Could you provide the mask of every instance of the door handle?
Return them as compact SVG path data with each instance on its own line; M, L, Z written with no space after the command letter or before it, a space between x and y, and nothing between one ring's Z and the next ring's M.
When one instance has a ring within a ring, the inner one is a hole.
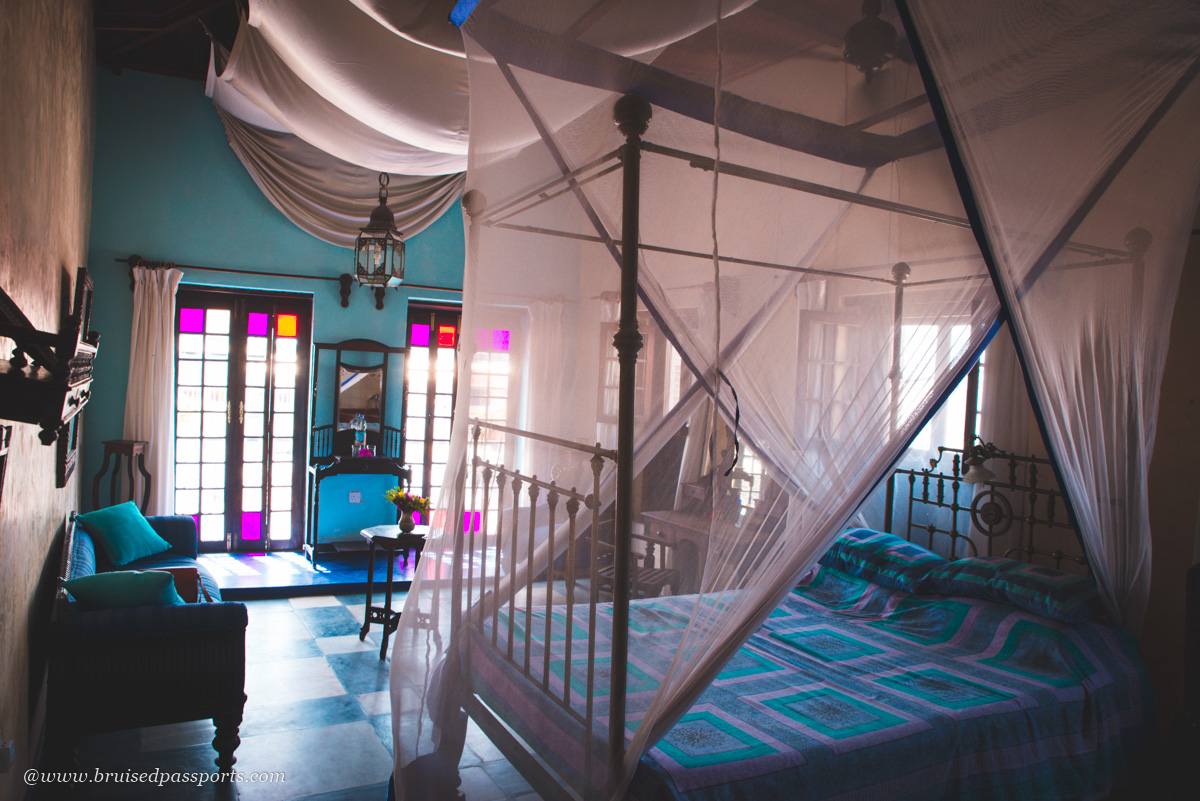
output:
M227 401L227 425L232 423L231 422L232 417L231 412L231 401Z
M239 401L239 424L244 424L244 401Z

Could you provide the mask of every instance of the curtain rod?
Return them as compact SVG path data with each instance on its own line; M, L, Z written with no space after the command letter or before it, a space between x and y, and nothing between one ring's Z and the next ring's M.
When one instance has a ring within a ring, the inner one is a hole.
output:
M115 258L116 262L129 264L131 272L131 278L130 289L133 290L132 267L140 266L152 269L167 268L177 268L183 270L196 270L251 275L337 282L342 281L340 276L307 275L294 273L227 268L180 264L172 262L148 260L137 255L132 255L127 258ZM403 283L399 286L409 289L431 290L462 293L460 288Z

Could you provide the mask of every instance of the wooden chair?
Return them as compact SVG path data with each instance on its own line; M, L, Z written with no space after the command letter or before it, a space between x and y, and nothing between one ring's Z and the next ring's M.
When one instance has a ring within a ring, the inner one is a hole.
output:
M675 569L657 566L655 547L660 545L664 550L669 546L666 541L644 535L634 534L633 538L647 543L646 551L640 562L636 554L630 554L630 598L651 598L660 596L668 586L677 592L680 585L680 575ZM610 596L614 595L615 585L615 561L613 557L613 521L601 521L598 539L603 560L597 571L597 588L599 592L606 592Z

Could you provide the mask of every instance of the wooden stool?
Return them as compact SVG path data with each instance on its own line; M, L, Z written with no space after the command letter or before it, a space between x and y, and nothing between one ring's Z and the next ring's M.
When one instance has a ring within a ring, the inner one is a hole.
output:
M128 459L126 472L129 485L130 500L133 500L134 484L134 469L135 463L143 479L143 489L140 509L144 515L147 508L151 490L152 477L145 467L145 458L148 445L147 441L114 440L103 442L104 450L104 457L102 465L93 482L92 501L93 510L101 508L99 495L102 476L107 471L111 456L116 456L110 483L109 505L117 504L119 478L122 458Z
M425 542L424 533L402 533L397 525L373 526L361 531L361 536L369 542L366 603L364 623L360 630L360 641L364 640L372 622L383 624L383 634L380 656L381 661L385 658L390 635L397 630L401 612L391 610L395 556L399 550L415 550L414 568L419 561ZM373 606L373 581L376 547L384 548L387 558L387 573L385 602L383 607Z

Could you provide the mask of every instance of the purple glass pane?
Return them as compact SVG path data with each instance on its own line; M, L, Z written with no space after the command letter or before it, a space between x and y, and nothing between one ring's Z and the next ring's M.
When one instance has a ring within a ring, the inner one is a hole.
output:
M268 331L269 315L265 313L248 313L247 334L251 336L268 336Z
M198 513L196 514L191 515L194 519L196 521L197 531L199 531L200 523L200 516Z
M411 329L410 342L410 346L419 347L428 347L430 343L430 325L414 324Z
M241 538L244 540L252 540L256 541L262 538L262 512L242 512Z
M497 329L492 330L492 337L491 350L499 352L508 352L509 348L510 334L509 330Z
M469 533L472 531L478 532L480 530L481 512L477 511L464 511L464 525L463 529L464 533Z
M205 310L200 308L180 308L180 317L179 330L183 333L204 333L204 324Z

